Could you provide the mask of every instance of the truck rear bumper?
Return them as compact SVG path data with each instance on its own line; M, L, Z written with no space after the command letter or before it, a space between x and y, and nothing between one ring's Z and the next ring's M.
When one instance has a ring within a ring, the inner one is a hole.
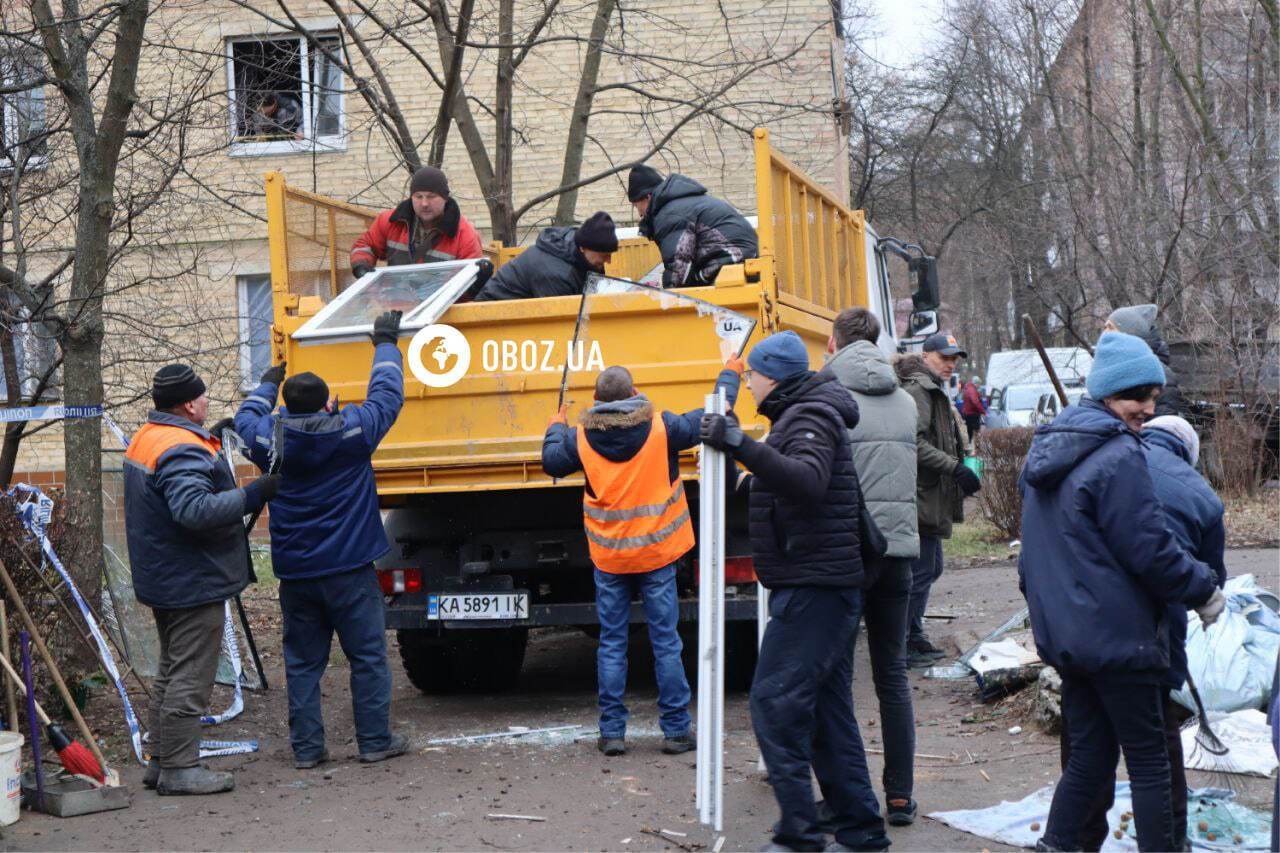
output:
M386 608L386 628L396 630L428 629L437 627L469 629L556 626L585 626L598 624L595 602L554 604L535 604L530 606L530 619L515 621L445 621L428 619L426 606L390 606ZM757 607L756 598L727 598L725 602L725 619L731 621L755 621ZM698 610L697 599L682 599L679 603L681 622L696 622ZM643 606L633 602L629 622L640 624L645 622Z

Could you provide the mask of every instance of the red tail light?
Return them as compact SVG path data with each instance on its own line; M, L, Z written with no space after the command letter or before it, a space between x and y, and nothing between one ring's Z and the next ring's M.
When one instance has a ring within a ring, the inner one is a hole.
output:
M381 590L384 595L419 592L423 589L421 570L414 568L406 568L402 569L382 569L376 570Z
M728 557L725 561L725 584L738 584L753 583L757 581L752 557ZM694 577L696 582L699 577L699 562L695 560L694 565Z

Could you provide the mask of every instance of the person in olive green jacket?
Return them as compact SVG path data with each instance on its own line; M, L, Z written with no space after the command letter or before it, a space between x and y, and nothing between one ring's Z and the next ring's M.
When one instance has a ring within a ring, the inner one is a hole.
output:
M976 493L980 487L977 476L964 465L965 444L945 388L958 362L968 356L950 334L935 334L925 341L922 353L902 356L894 363L902 386L914 399L917 409L917 505L920 554L912 563L912 586L909 610L908 665L914 667L928 666L945 654L932 644L924 631L923 620L931 587L944 571L942 540L950 538L953 522L963 522L963 497Z

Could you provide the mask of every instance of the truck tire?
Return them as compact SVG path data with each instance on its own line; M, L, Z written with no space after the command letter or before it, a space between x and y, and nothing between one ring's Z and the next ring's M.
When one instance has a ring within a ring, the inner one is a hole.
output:
M750 690L758 655L758 641L755 621L734 621L725 622L725 653L724 668L725 688L727 692L746 692ZM682 658L690 686L696 690L698 671L697 653L698 639L697 622L681 623L680 632L683 645Z
M423 631L399 630L397 634L401 660L410 682L426 695L498 692L514 688L518 683L528 641L528 629L524 628L445 631L442 637Z

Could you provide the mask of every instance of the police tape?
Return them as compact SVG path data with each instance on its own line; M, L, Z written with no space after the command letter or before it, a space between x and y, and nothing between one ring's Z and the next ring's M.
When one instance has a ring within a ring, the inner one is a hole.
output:
M104 410L102 405L76 406L58 405L53 405L7 408L0 409L0 423L17 422L36 420L55 420L99 417L104 416Z

